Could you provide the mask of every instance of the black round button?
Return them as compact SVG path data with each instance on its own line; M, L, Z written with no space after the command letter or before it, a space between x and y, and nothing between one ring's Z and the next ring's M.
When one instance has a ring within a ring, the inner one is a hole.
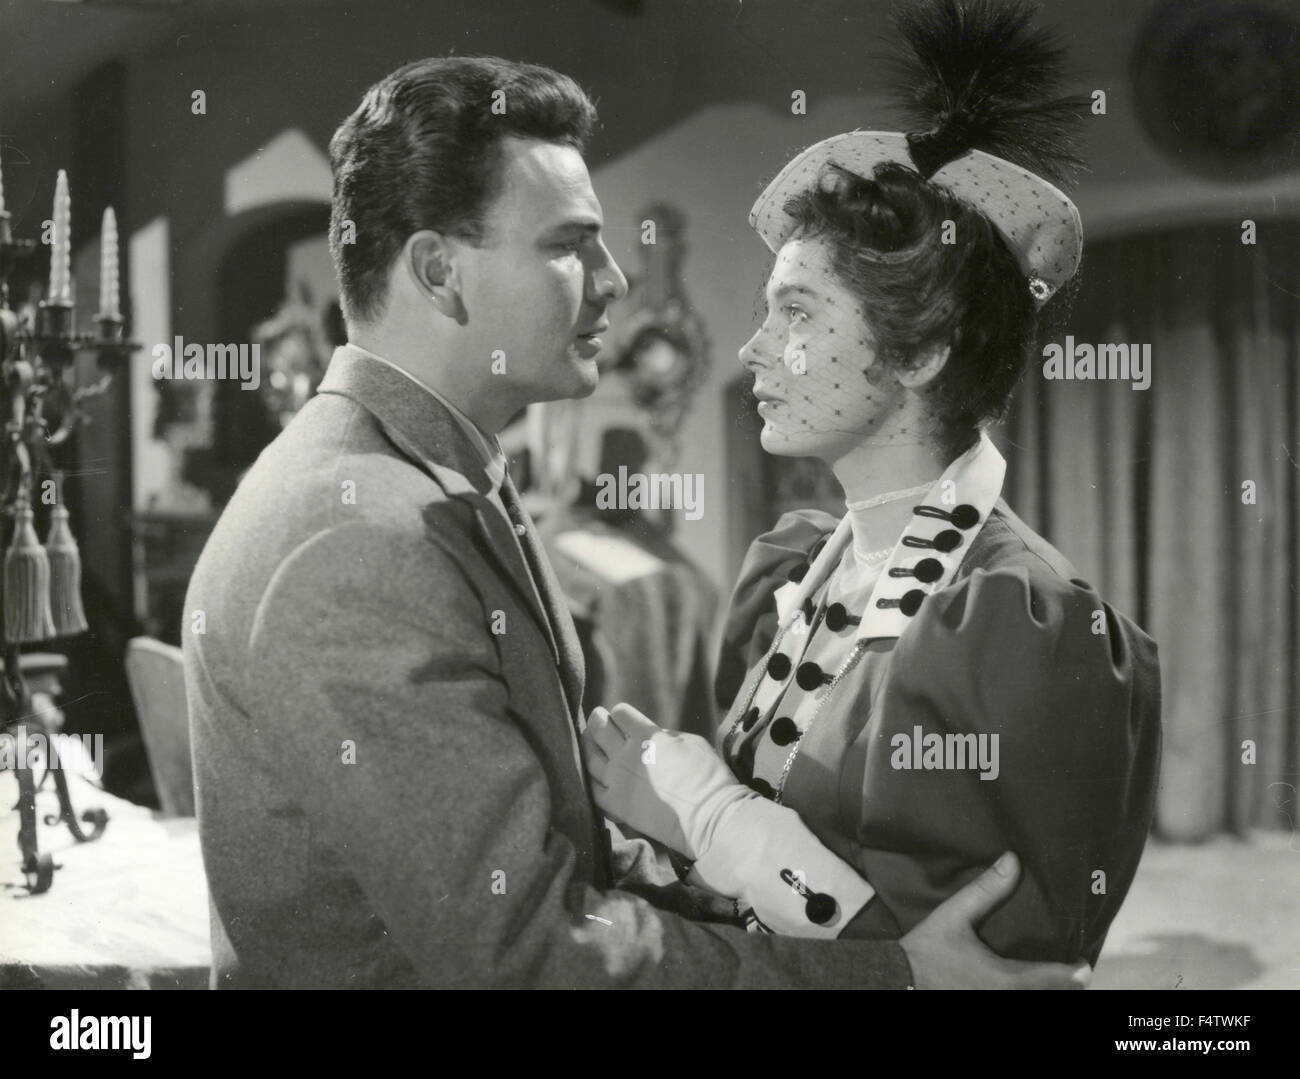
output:
M770 733L773 742L780 746L789 745L799 737L799 730L791 717L784 716L778 718L771 724Z
M749 787L757 793L766 798L770 799L774 798L775 791L770 784L761 778L755 778L748 783Z
M745 732L751 730L758 718L760 713L757 706L750 708L744 715L741 722L742 728Z
M792 665L790 657L781 653L776 653L768 660L767 671L770 676L777 680L783 680L789 675Z
M838 911L838 905L832 896L824 893L816 893L807 900L805 907L805 914L812 923L819 925L826 925L834 919Z
M848 625L848 613L845 607L838 602L832 604L827 608L825 616L825 625L833 632L838 633Z
M906 593L900 600L899 607L903 614L910 617L916 614L920 607L922 602L926 596L925 592L919 589L913 589Z
M804 563L795 566L788 572L787 577L789 581L797 583L802 581L808 572L809 564Z
M807 691L811 691L822 685L825 680L823 672L819 665L814 662L807 662L800 665L796 674L796 681L799 687Z
M949 515L949 519L954 526L962 530L969 530L979 523L979 512L972 506L968 504L962 504L955 507Z
M959 532L951 529L945 529L935 536L932 542L935 549L945 553L954 550L962 544L962 538Z
M935 558L926 558L919 561L912 571L915 578L923 583L931 583L938 580L943 575L943 565Z

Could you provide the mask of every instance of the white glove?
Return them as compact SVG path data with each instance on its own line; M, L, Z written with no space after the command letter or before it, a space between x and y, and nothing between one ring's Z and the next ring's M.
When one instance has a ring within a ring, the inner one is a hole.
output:
M618 704L609 712L600 707L592 711L582 738L585 761L595 801L603 812L694 861L708 847L719 823L736 804L761 797L739 783L708 742L696 735L664 730L628 704Z
M761 797L738 804L716 831L711 844L696 860L687 878L687 882L736 896L742 909L751 909L763 927L780 935L825 939L835 939L875 895L873 887L850 866L827 849L793 810Z
M696 861L687 881L738 900L740 909L752 909L764 927L779 934L828 939L836 937L876 893L850 866L826 849L791 808L780 806L739 783L710 744L698 736L663 730L633 707L622 703L609 712L593 709L583 736L584 754L597 805L607 814Z

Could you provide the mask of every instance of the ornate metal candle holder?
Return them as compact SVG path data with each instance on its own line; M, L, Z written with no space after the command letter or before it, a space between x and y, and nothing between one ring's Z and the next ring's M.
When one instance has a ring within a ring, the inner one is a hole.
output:
M33 254L35 243L13 238L0 186L0 397L4 415L3 485L0 489L0 524L4 541L4 616L0 629L3 674L0 678L0 730L15 740L14 768L19 782L19 842L27 887L36 894L51 887L56 864L38 845L36 795L53 774L60 812L45 816L47 826L63 822L79 843L99 838L109 818L101 807L76 814L66 778L54 752L35 765L27 753L28 746L56 744L44 719L33 710L31 692L19 664L24 646L85 631L87 627L80 597L80 562L63 503L62 476L54 464L51 450L68 441L84 416L83 401L104 392L137 344L127 340L117 308L116 227L111 234L111 298L106 287L95 333L75 333L68 275L70 204L64 175L60 174L56 198L50 298L40 305L33 327L10 310L8 279L18 259ZM74 360L83 351L95 351L101 375L91 386L75 387ZM39 480L42 503L50 506L50 532L44 547L35 536L33 505Z

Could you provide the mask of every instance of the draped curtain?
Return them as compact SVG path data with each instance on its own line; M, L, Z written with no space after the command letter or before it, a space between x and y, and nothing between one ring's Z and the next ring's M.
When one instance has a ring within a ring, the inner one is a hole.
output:
M1089 245L1073 307L1048 341L1151 344L1151 388L1135 390L1132 382L1046 380L1040 360L1029 368L1011 417L994 435L1009 459L1007 499L1020 515L1063 551L1112 604L1142 625L1159 644L1163 685L1164 754L1156 823L1158 835L1183 840L1263 826L1295 830L1300 810L1300 591L1300 224L1261 221L1255 245L1243 244L1239 223L1130 237Z

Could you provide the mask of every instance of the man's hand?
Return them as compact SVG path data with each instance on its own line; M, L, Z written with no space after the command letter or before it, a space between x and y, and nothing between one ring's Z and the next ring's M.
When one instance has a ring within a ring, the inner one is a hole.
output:
M1075 967L1053 963L1037 963L1004 959L992 951L976 936L975 926L1012 893L1019 878L1020 866L1015 854L1007 852L988 870L939 906L900 941L912 967L916 988L1061 989L1083 989L1091 979L1091 970L1085 962Z

